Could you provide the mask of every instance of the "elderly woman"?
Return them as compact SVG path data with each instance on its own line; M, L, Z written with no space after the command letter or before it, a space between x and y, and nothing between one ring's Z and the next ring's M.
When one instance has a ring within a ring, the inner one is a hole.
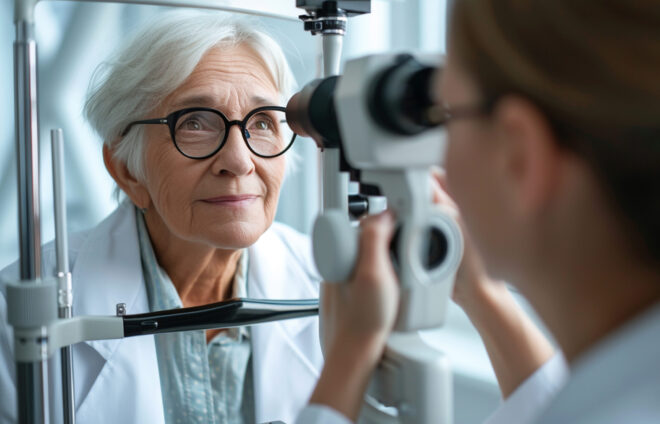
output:
M307 238L273 221L287 164L285 154L294 140L284 121L283 107L294 81L279 45L249 22L221 19L216 14L168 14L149 25L103 68L99 82L93 84L85 107L85 115L104 141L103 156L107 169L128 199L94 229L70 238L70 255L74 287L74 312L78 315L114 315L116 304L125 303L129 314L206 304L238 296L258 298L317 298L318 284ZM81 343L73 348L78 423L249 423L276 420L291 421L303 406L317 378L322 361L316 320L309 318L226 331L198 331ZM7 325L1 322L0 422L15 422L15 376ZM53 269L53 246L44 247L45 270ZM16 265L4 270L4 281L16 276ZM5 320L5 298L0 296L1 319Z

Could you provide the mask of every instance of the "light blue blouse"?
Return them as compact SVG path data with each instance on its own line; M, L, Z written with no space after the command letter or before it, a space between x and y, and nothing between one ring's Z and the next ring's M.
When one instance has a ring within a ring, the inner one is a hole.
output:
M255 419L251 353L248 327L241 327L219 333L207 345L205 332L201 330L155 335L156 348L166 424L204 423L225 424L253 423ZM141 259L151 311L183 307L182 302L172 282L165 271L160 267L152 247L142 212L136 210ZM233 297L247 297L247 273L248 253L244 250L239 261L234 279Z

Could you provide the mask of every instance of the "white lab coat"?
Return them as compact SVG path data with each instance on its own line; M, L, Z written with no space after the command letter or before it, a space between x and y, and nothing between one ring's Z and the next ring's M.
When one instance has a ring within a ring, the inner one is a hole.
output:
M571 378L537 422L539 424L571 423L590 424L656 424L660 423L660 303L656 305L628 323L575 361L571 368Z
M153 335L122 339L85 342L73 346L77 421L81 424L124 423L164 423L163 408L155 345ZM149 311L147 294L142 274L134 208L126 202L95 228L85 233L72 236L69 243L70 264L73 276L74 315L115 315L116 303L125 303L129 315ZM252 328L251 336L256 420L260 422L280 420L292 422L306 403L317 379L322 363L317 318L304 318L257 325ZM249 250L248 291L252 298L285 299L317 298L319 278L311 257L311 247L308 238L281 224L273 224ZM16 422L15 366L13 360L13 338L6 322L5 281L17 279L17 267L14 263L0 273L0 344L0 424ZM56 263L53 243L43 248L43 275L52 275Z
M535 422L565 384L569 377L568 365L561 351L555 355L523 382L499 407L485 422L485 424L529 424Z
M660 424L660 303L624 326L588 351L572 365L570 372L562 355L558 354L535 372L514 392L485 423L490 424L548 424L569 423L592 424ZM304 409L296 422L300 424L350 424L350 420L326 406L312 405Z
M484 424L532 424L562 387L568 377L568 369L564 356L560 353L552 358L537 370L513 392L506 401L486 420ZM302 411L295 424L352 424L349 419L336 411L324 405L309 405Z

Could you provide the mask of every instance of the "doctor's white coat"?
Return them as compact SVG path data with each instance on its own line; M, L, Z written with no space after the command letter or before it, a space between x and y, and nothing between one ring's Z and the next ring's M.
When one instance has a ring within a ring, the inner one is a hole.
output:
M76 417L79 424L128 423L164 423L161 389L153 335L125 339L93 341L73 345L74 358ZM128 315L149 311L147 295L142 273L134 209L128 202L124 202L117 210L91 231L70 237L69 257L73 278L74 315L115 315L116 303L125 303ZM252 326L252 344L255 408L257 422L280 420L291 423L308 400L322 365L317 318L304 318ZM249 250L248 291L252 298L287 299L317 298L319 278L313 263L309 239L286 226L275 223ZM13 264L0 273L0 424L16 422L16 377L13 356L13 335L6 321L5 282L18 279L18 264ZM53 275L55 260L54 247L51 243L43 248L43 275Z
M577 360L570 371L562 354L557 354L520 385L514 392L486 422L486 424L561 424L569 423L590 424L660 424L660 304L656 304L640 314L598 343ZM350 420L326 406L310 405L299 416L297 424L351 424Z

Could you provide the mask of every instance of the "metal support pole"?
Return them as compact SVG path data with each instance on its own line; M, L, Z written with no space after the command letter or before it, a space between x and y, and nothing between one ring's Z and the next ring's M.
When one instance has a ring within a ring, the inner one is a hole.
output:
M24 21L16 22L16 40L14 44L15 102L16 128L16 136L18 159L19 228L20 232L20 271L22 280L37 279L41 276L39 197L39 158L37 104L37 60L36 43L34 39L34 24Z
M41 266L39 196L39 134L37 114L37 62L36 43L34 37L34 25L31 20L16 19L16 39L14 46L15 114L18 179L20 258L20 280L38 280L41 276ZM37 362L17 362L18 418L20 423L45 423L49 421L48 393L48 365L45 358ZM16 9L20 6L21 2L17 2Z
M321 154L322 184L322 210L338 209L348 215L348 194L349 174L340 170L340 165L341 161L340 157L341 153L339 148L326 148ZM339 74L344 33L340 30L335 32L322 34L323 60L323 78ZM341 18L345 21L345 17Z
M344 35L340 33L334 33L330 34L322 34L323 50L323 59L324 73L323 77L326 78L333 75L338 75L340 71L341 55L343 44L343 39Z
M57 265L58 297L58 314L61 319L71 318L73 302L72 277L69 271L68 254L67 223L63 142L63 133L61 129L51 130L54 206L56 251ZM63 416L65 424L75 424L75 398L73 372L73 355L71 346L66 346L61 349Z
M321 157L322 181L322 210L325 211L332 209L339 209L348 216L348 194L349 176L348 172L340 171L340 155L341 153L339 148L327 148L320 153Z

